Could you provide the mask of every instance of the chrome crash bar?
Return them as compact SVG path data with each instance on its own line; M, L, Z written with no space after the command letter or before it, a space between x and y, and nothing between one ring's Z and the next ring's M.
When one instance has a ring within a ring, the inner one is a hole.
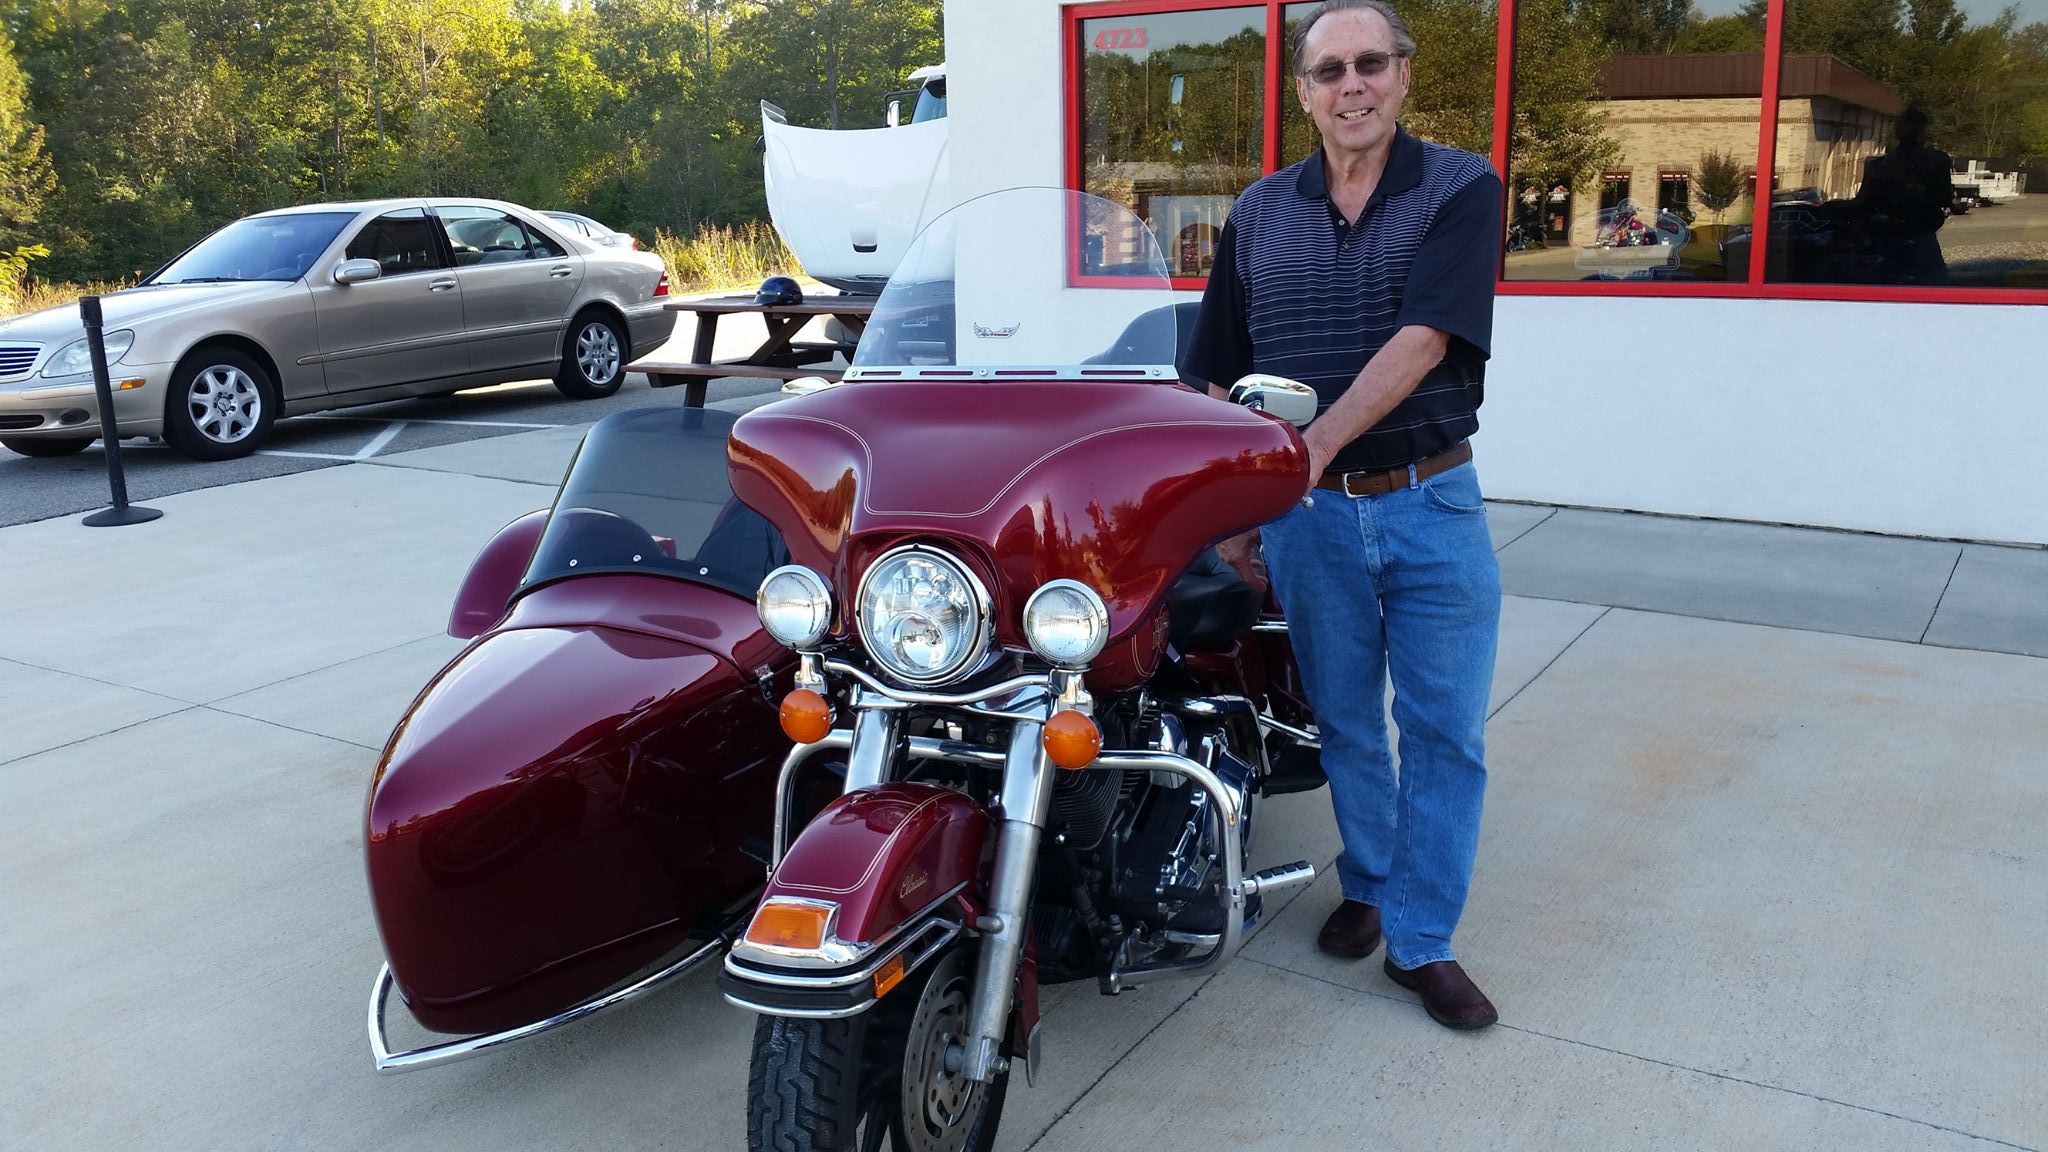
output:
M1242 939L1244 902L1257 891L1290 886L1314 877L1311 869L1305 877L1295 875L1292 869L1273 869L1247 878L1242 873L1242 817L1229 790L1211 770L1191 759L1174 753L1142 750L1107 751L1088 769L1120 769L1134 771L1164 771L1186 776L1208 793L1220 822L1224 876L1221 891L1227 899L1225 929L1215 946L1195 959L1170 965L1119 970L1118 977L1200 975L1213 970L1235 953ZM789 784L797 768L815 753L852 747L853 731L838 728L816 743L798 746L788 755L778 782L771 869L779 864L787 845L789 814L787 805ZM906 754L917 759L945 759L963 763L1001 766L1006 759L1003 751L970 744L927 737L908 737L904 742Z
M390 1049L385 1026L386 1007L395 982L388 963L381 966L370 997L367 1018L367 1032L378 1073L410 1072L461 1061L551 1031L606 1010L640 998L667 985L723 951L728 941L720 936L668 966L624 988L576 1006L557 1015L513 1029L394 1053Z

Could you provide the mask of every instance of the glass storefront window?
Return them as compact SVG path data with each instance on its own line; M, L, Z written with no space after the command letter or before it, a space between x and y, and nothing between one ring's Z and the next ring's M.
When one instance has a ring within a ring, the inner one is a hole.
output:
M1774 282L1987 288L2048 286L2048 163L2037 159L2048 152L2048 0L2022 0L2010 6L1919 0L1903 8L1893 0L1842 0L1825 8L1797 0L1787 6L1770 213L1766 239L1766 278Z
M1402 114L1402 126L1413 135L1487 156L1492 148L1494 96L1499 14L1495 0L1408 0L1397 6L1415 36L1418 49L1412 68L1411 89ZM1282 120L1280 165L1285 166L1300 160L1320 145L1316 129L1296 98L1290 51L1301 21L1317 6L1315 2L1296 2L1283 7L1284 34L1278 96Z
M1175 277L1205 277L1213 264L1215 243L1234 197L1263 173L1266 72L1266 8L1256 6L1088 19L1078 21L1081 54L1081 173L1083 190L1129 207L1154 233ZM1097 244L1080 253L1083 273L1114 272L1118 261L1113 245Z
M1397 0L1419 43L1402 124L1415 136L1485 154L1502 167L1507 194L1502 280L1529 284L1597 281L1673 284L1673 292L1764 297L1833 295L1794 285L1843 285L1843 297L1999 301L1981 290L2048 289L2048 29L2048 0L1699 0L1591 4L1578 0L1517 0L1512 61L1498 61L1500 0ZM1298 162L1320 143L1295 94L1291 40L1314 0L1244 0L1220 7L1147 12L1138 4L1068 6L1077 115L1069 158L1077 187L1130 207L1143 223L1133 235L1078 228L1075 272L1115 276L1135 248L1156 240L1183 289L1209 275L1223 221L1236 195L1270 169ZM1511 80L1505 157L1493 156L1496 85ZM1763 106L1765 72L1777 72L1775 107ZM1779 60L1765 60L1767 32L1784 44ZM1949 298L1949 286L1981 291Z
M1646 6L1577 4L1564 0L1524 0L1516 5L1515 97L1508 162L1508 246L1503 275L1510 280L1739 281L1748 279L1746 236L1751 213L1762 105L1764 4L1735 11L1728 0Z

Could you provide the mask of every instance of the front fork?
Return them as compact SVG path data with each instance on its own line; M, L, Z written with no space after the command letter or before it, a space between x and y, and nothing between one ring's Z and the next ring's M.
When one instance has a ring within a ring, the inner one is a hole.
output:
M969 1007L968 1034L962 1038L955 1069L955 1051L949 1048L946 1067L977 1081L989 1082L1005 1065L1001 1050L1029 925L1029 912L1039 850L1054 791L1054 770L1042 744L1043 724L1035 720L1015 720L1006 754L998 803L1000 820L988 907L974 926L982 935L982 948L977 963L977 977Z

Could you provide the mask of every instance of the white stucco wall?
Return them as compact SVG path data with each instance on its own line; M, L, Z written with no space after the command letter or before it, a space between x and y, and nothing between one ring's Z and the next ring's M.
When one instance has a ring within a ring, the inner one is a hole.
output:
M2048 544L2048 307L1687 299L1502 297L1496 305L1495 349L1477 446L1483 483L1493 497L1966 539ZM1063 182L1061 5L1055 0L949 0L946 9L953 185L958 198L1005 186Z

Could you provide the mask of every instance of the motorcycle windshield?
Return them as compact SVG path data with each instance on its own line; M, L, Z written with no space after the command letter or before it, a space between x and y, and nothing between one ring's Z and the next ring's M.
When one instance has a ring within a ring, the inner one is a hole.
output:
M913 241L878 300L857 347L849 379L929 378L988 379L1017 376L1173 378L1183 331L1192 327L1194 303L1177 304L1168 271L1153 230L1123 206L1079 191L1034 187L1003 190L964 201L931 222Z
M594 424L576 454L520 586L521 591L564 578L607 573L651 574L715 586L751 599L768 572L788 561L781 535L767 521L732 496L725 450L736 415L711 409L649 408L615 413Z

